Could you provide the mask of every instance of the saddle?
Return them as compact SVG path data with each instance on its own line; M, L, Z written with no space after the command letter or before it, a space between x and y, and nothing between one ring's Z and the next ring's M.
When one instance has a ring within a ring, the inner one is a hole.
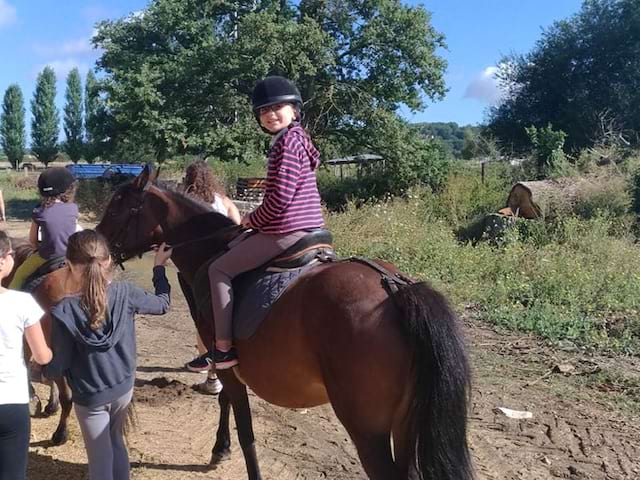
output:
M332 245L333 239L331 232L325 229L317 229L310 232L293 245L286 250L280 255L267 263L265 268L269 271L280 271L298 268L302 267L316 260L324 263L336 260L336 255Z
M333 239L331 233L323 228L312 231L279 255L256 269L241 274L233 280L234 301L233 324L235 338L246 339L253 335L273 305L295 279L317 265L336 260L336 255L332 245ZM212 312L208 273L208 266L220 255L217 255L204 264L196 273L192 287L198 310L203 318L211 318Z

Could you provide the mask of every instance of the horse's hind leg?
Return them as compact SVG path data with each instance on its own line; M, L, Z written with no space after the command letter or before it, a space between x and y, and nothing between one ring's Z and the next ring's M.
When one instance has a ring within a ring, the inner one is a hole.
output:
M60 407L59 397L60 393L56 382L49 380L46 382L50 389L48 402L44 410L44 415L47 417L57 413Z
M259 468L255 446L255 439L252 424L252 420L248 396L246 386L239 381L232 370L226 370L218 371L218 375L222 382L224 387L223 391L229 396L233 410L238 433L239 442L242 449L246 465L249 480L263 480Z
M230 456L230 432L229 428L230 410L231 405L228 397L224 389L223 389L218 398L220 409L220 415L215 443L212 452L212 456L210 461L210 465L214 465L226 459Z
M68 427L67 425L72 406L71 390L68 385L65 379L62 377L54 380L58 387L60 393L59 398L62 409L57 429L52 436L52 443L58 446L64 444L68 439Z
M401 409L402 414L394 424L392 433L394 457L395 463L401 478L413 480L417 478L417 472L415 468L415 448L412 448L409 441L410 419L405 409Z
M394 462L391 450L390 433L385 433L375 434L360 432L355 432L345 425L356 447L362 465L369 479L374 480L406 480L406 474L404 477Z

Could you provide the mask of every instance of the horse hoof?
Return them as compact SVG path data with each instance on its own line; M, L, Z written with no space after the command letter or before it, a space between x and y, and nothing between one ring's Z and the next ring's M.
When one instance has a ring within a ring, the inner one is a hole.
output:
M59 405L50 403L48 403L45 408L43 413L45 417L48 417L57 413L59 409Z
M54 446L60 446L66 443L68 439L68 434L66 430L66 429L62 430L56 430L51 439Z
M34 397L30 400L29 405L29 412L31 417L40 417L42 414L42 405L40 400L38 397Z
M225 461L229 460L231 456L231 452L230 448L226 447L224 448L214 448L211 459L209 463L209 466L213 467Z

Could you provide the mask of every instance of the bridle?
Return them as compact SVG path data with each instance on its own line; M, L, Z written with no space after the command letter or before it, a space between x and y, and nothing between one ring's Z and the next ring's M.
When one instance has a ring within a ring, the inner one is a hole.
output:
M149 179L143 188L139 203L135 206L129 209L130 214L121 227L112 238L110 243L113 245L112 256L115 264L124 270L124 262L128 256L121 250L123 243L119 239L125 240L124 239L134 220L135 222L134 228L135 234L135 243L137 246L139 238L139 229L141 218L142 208L145 200L146 194L153 184ZM138 253L138 257L141 258L143 254L151 250L151 246L149 248Z
M124 270L124 262L128 257L121 249L123 245L122 241L117 241L120 239L124 240L129 229L133 225L135 233L135 244L138 245L142 209L147 193L153 185L153 182L149 180L142 189L142 193L139 201L137 205L129 209L130 214L127 219L112 238L110 243L113 245L112 253L112 257L115 264ZM169 244L174 250L181 247L208 239L221 236L239 227L234 224L211 233L207 235L189 239L179 242ZM143 254L153 249L151 244L148 248L136 254L132 255L141 258ZM168 233L165 238L170 236Z

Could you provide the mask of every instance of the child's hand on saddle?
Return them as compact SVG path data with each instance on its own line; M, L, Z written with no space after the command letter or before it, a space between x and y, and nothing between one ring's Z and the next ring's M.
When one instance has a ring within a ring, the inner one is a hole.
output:
M163 242L163 243L155 248L155 253L156 251L154 262L154 266L164 266L169 259L172 253L172 247Z
M248 214L247 214L242 217L240 224L243 228L248 229L252 228Z

